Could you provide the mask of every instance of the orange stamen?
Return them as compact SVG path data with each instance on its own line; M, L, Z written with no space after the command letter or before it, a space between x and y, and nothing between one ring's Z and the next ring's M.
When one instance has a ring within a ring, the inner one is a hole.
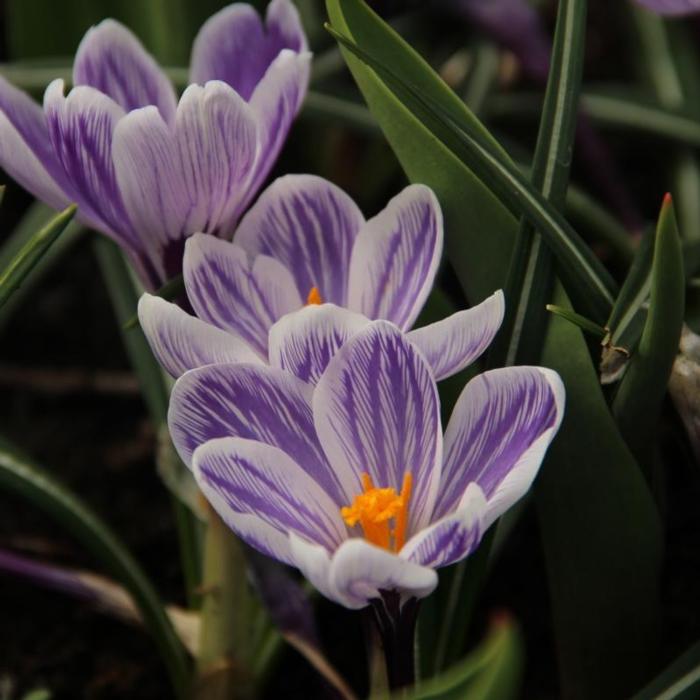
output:
M317 287L313 286L309 292L307 298L306 305L319 305L323 303L323 300L319 291Z
M353 527L359 524L367 541L380 547L398 552L405 542L408 517L408 506L411 494L412 478L410 473L405 473L401 493L397 494L395 488L376 488L369 474L365 473L362 477L363 492L356 496L352 504L341 509L341 515L348 526Z

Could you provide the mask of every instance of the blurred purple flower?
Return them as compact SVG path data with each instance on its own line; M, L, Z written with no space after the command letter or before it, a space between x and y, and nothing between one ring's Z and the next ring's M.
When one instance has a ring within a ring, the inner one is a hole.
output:
M642 5L648 9L661 15L674 16L685 15L700 12L700 0L636 0L638 4Z
M418 348L392 323L375 320L344 344L331 359L315 387L278 368L245 364L213 365L189 371L176 382L171 399L169 423L175 446L192 470L204 495L225 521L245 541L269 556L298 568L327 597L349 608L361 608L387 591L397 591L403 599L427 596L437 584L435 569L456 562L472 552L489 526L528 490L563 416L564 388L556 372L538 367L514 367L490 371L470 381L458 400L443 439L437 390L431 369ZM295 313L288 318L298 321L296 331L288 334L288 344L314 347L316 338Z
M189 85L178 103L171 83L132 33L114 20L106 20L87 32L78 49L73 70L74 88L65 97L63 81L55 80L46 90L43 110L28 96L0 78L0 166L37 197L57 209L76 201L81 221L111 237L126 250L145 285L152 290L180 271L185 237L197 231L230 237L238 217L254 196L273 165L306 92L311 61L297 12L290 0L274 0L269 4L265 24L251 6L237 3L220 11L203 25L193 45Z
M419 184L405 188L378 215L367 221L349 196L333 184L316 176L298 175L276 179L244 217L232 243L197 234L186 242L184 261L184 278L188 299L198 318L189 315L176 305L146 294L139 302L139 319L155 355L168 372L176 377L190 369L213 363L242 362L273 365L290 371L305 381L316 382L338 346L374 319L387 319L403 330L410 330L432 287L442 251L442 213L432 190ZM439 380L460 370L482 353L497 332L503 317L503 295L498 292L478 306L407 334L421 349ZM298 317L287 315L308 306Z

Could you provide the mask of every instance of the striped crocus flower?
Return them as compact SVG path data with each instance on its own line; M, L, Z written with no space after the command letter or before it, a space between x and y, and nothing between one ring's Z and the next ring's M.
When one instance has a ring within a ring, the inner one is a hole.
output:
M174 304L146 294L139 303L139 320L156 356L168 372L177 377L187 370L213 363L238 362L269 364L290 370L305 381L316 382L333 352L371 319L386 319L405 332L412 327L432 286L441 255L443 238L442 217L437 199L429 188L419 185L408 186L376 216L366 221L352 199L332 183L314 176L300 175L281 177L266 190L240 223L233 243L198 234L187 240L183 269L188 300L198 317L191 316ZM408 338L420 348L438 380L455 373L477 358L492 340L503 318L503 296L499 291L480 304L434 324L410 332ZM309 355L308 348L294 345L289 339L299 332L316 334L317 344Z
M228 525L251 546L300 570L327 597L349 608L361 608L391 593L403 604L431 593L437 582L436 570L471 554L490 525L528 490L562 418L565 391L556 372L538 367L515 367L494 370L475 377L463 390L443 436L434 373L420 350L392 322L368 322L329 359L315 386L284 369L256 364L213 364L186 372L174 385L169 414L170 433L182 458L193 470L202 492ZM288 332L281 336L281 356L303 357L318 353L319 337L301 313L288 316Z
M305 94L308 83L310 56L299 18L291 0L271 0L264 22L248 4L233 4L206 21L193 45L189 85L179 101L169 80L131 32L114 20L106 20L87 32L78 49L73 68L73 88L66 96L62 80L53 81L46 90L43 109L24 93L0 78L0 165L30 192L56 209L76 201L81 221L114 239L126 250L146 287L153 289L181 271L184 238L197 231L229 238L239 216L257 192L274 163Z

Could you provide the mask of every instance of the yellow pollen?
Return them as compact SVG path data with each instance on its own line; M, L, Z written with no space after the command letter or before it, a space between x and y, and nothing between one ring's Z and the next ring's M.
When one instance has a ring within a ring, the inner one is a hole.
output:
M369 474L362 474L363 492L355 497L353 503L349 506L341 508L341 515L348 526L353 527L359 523L367 541L380 547L398 552L404 544L408 519L408 509L412 485L412 475L407 472L404 477L401 491L399 495L394 488L376 488Z
M309 292L307 298L306 305L319 305L323 303L323 300L319 291L317 287L313 286Z

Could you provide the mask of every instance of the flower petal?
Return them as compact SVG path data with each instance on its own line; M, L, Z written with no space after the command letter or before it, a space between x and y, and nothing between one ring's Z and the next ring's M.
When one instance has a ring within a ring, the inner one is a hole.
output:
M328 463L319 444L314 430L311 406L311 387L290 374L278 369L260 366L236 364L232 365L212 365L188 371L176 382L171 395L168 422L173 441L184 462L189 465L194 451L198 446L218 437L237 437L255 440L281 449L314 478L335 501L338 507L344 505L338 478Z
M331 560L330 577L331 584L348 607L356 608L365 607L371 599L381 598L381 590L396 590L406 598L413 597L422 598L428 595L435 589L438 580L436 574L433 570L402 558L393 553L370 544L364 540L356 538L347 541L336 551Z
M470 309L458 312L445 319L408 333L409 340L418 346L432 368L436 380L441 380L458 372L476 360L491 343L502 323L504 312L504 294L499 290L480 304Z
M331 557L325 549L292 534L290 538L291 552L295 565L314 586L326 597L350 609L358 609L366 607L372 599L380 598L382 590L398 590L405 598L412 597L421 598L430 594L437 585L437 575L433 570L409 561L358 538L348 540L341 545Z
M169 127L153 107L132 111L120 122L115 132L114 159L119 185L137 230L149 233L142 236L162 282L181 271L185 237L197 231L219 234L230 234L238 204L246 192L257 153L257 130L251 110L227 85L213 82L204 87L190 86L184 93L177 110L174 128Z
M203 84L211 80L222 80L234 88L245 100L249 99L270 65L283 49L287 48L297 52L306 50L306 42L297 10L289 0L273 0L268 7L265 28L261 18L251 5L240 3L232 4L215 14L204 23L194 41L191 61L190 82Z
M340 517L339 509L313 478L280 449L256 441L237 438L221 438L199 446L193 456L193 472L205 496L213 492L223 499L232 511L255 515L282 532L293 532L332 551L346 538L346 529Z
M165 120L170 123L174 116L177 102L174 90L170 82L151 55L147 53L140 41L123 25L111 19L106 19L88 31L80 43L75 59L73 71L73 85L89 85L109 96L127 112L142 107L153 105L157 107Z
M64 188L65 176L61 165L56 158L52 146L44 113L40 106L28 95L15 87L0 76L0 165L10 176L38 198L57 209L65 208L71 201Z
M350 259L355 238L364 222L362 214L357 206L345 192L324 178L308 175L288 175L275 180L263 193L240 223L234 240L252 255L265 254L277 259L293 274L299 294L305 300L313 286L318 289L323 301L343 306L347 305L347 290Z
M251 108L255 111L260 128L260 155L255 167L255 172L249 192L240 209L242 211L265 181L278 156L296 116L306 95L310 78L311 54L307 52L299 54L285 48L272 63L252 95L250 102Z
M195 311L200 318L222 329L236 333L248 343L265 359L268 355L268 335L270 327L283 315L302 307L302 302L296 290L290 273L278 262L265 256L260 256L251 263L245 251L239 245L201 234L196 234L187 241L183 265L184 277L188 297Z
M118 187L112 159L113 132L117 123L124 115L123 109L107 96L92 87L80 86L72 89L68 96L64 97L63 80L52 81L45 92L44 105L50 137L56 154L71 185L82 214L98 222L100 230L113 233L127 246L139 245L134 233Z
M426 524L431 513L439 481L442 447L437 389L429 368L417 350L398 329L388 322L377 321L356 335L336 353L319 381L313 396L314 420L319 439L345 490L346 503L351 503L354 496L362 492L361 476L363 472L369 473L376 487L392 487L400 492L405 472L412 473L412 492L409 510L409 533L419 530Z
M476 549L484 532L482 520L487 507L486 500L479 486L473 483L469 487L456 511L444 517L412 537L400 551L399 556L424 566L435 568L449 565L462 559Z
M211 489L207 489L206 494L206 499L228 527L236 533L247 544L270 557L294 566L295 562L292 556L290 548L289 535L275 527L256 515L241 513L232 510L226 499Z
M371 323L363 316L331 304L309 305L309 306L284 316L271 327L269 337L269 352L270 364L290 372L304 381L315 384L339 348L348 340Z
M188 314L175 304L145 293L138 302L138 313L140 324L154 354L162 366L174 377L178 377L188 370L210 364L239 363L262 363L261 358L241 339Z
M443 236L442 213L436 197L428 187L421 185L411 185L393 198L382 212L367 222L357 237L351 258L348 303L348 307L374 319L388 319L405 330L411 327L424 303L433 284L442 252Z
M557 431L563 415L564 387L558 375L553 371L538 367L510 367L481 374L467 384L456 404L445 434L445 457L439 494L434 517L439 518L453 511L470 483L478 484L486 496L488 508L484 524L485 529L528 490L538 470L547 448Z

